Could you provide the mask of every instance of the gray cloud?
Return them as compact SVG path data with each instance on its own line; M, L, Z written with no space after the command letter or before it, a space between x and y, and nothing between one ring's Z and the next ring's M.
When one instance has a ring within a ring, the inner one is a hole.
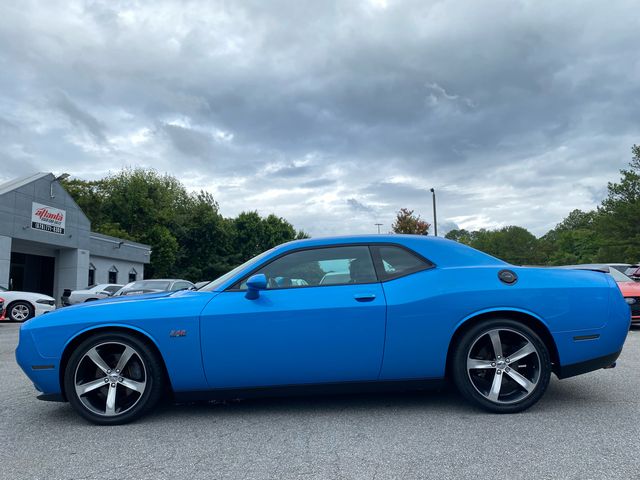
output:
M376 222L390 226L399 207L411 208L431 222L430 186L437 189L441 229L456 224L465 229L520 224L541 235L574 208L593 209L628 160L630 145L640 142L640 86L634 75L640 65L637 49L640 33L634 19L635 1L619 0L586 6L582 1L538 2L491 0L300 2L282 0L230 2L204 1L146 3L36 0L0 6L0 175L8 178L38 170L67 171L82 178L94 178L128 165L148 166L177 176L192 189L206 188L215 194L225 215L256 208L263 213L275 212L314 235L374 231Z
M349 198L348 200L347 198L347 204L354 210L358 212L366 213L370 214L374 212L376 210L372 207L367 205L353 198Z
M66 116L73 126L83 129L93 137L98 142L103 143L106 141L105 126L91 114L77 106L65 93L59 93L52 103L57 108Z

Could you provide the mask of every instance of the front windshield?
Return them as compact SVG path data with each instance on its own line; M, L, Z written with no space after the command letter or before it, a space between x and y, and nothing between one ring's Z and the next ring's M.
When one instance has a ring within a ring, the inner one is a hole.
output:
M254 257L214 280L208 284L199 289L202 291L214 291L218 289L222 284L226 282L233 277L238 273L243 270L258 262L264 258L275 249L270 249Z
M609 271L610 275L613 277L616 282L633 282L633 280L629 277L615 268L611 267L610 266Z
M124 287L124 290L168 290L170 282L164 281L155 281L152 280L148 281L139 281L132 284L128 286Z

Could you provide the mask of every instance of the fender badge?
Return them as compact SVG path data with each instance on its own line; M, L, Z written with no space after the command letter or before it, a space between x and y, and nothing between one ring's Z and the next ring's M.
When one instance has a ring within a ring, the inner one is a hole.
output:
M186 330L171 330L169 334L170 337L182 337L186 336L187 332Z

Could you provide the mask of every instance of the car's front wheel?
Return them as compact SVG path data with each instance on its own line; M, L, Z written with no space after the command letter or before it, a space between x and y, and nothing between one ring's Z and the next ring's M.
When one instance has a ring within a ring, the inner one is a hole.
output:
M162 393L164 376L161 361L150 347L136 336L125 333L112 333L106 332L92 336L77 346L71 355L65 369L64 382L66 395L73 408L86 419L96 424L111 425L127 423L140 417L156 405Z
M522 411L532 406L542 397L549 383L551 371L551 362L547 347L538 335L527 326L519 322L507 319L492 319L474 326L461 337L453 353L452 362L453 375L455 383L462 395L484 409L498 413L513 413Z
M8 311L9 319L16 322L23 322L33 317L34 315L34 309L30 303L19 301L14 303L9 306Z

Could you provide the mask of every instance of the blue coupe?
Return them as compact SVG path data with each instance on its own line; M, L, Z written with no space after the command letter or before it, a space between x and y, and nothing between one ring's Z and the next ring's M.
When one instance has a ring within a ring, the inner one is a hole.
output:
M177 399L215 399L290 392L315 392L351 388L420 388L450 378L469 401L492 412L519 412L535 404L545 392L553 371L560 379L614 365L630 327L630 310L614 280L603 272L517 267L458 243L439 238L419 236L379 235L309 239L281 245L257 256L197 291L167 292L107 299L69 307L24 322L15 357L44 400L67 400L82 417L99 424L121 424L142 416L163 397Z

